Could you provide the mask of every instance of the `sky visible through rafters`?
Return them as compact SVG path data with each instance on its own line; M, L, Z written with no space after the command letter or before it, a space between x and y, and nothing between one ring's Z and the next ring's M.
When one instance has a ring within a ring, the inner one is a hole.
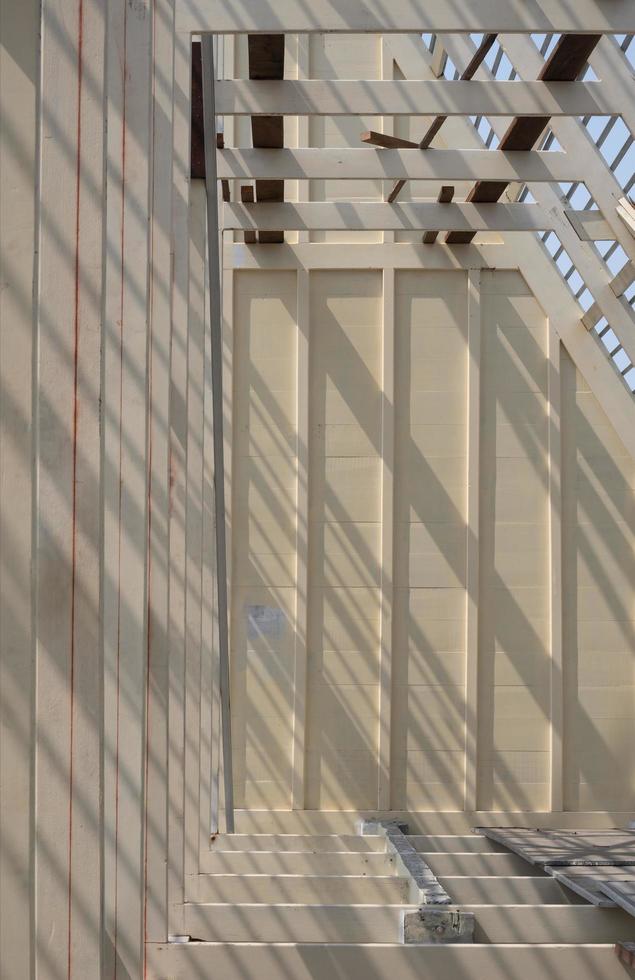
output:
M594 143L626 195L630 195L635 184L635 139L621 118L593 116L581 119ZM585 314L593 306L594 298L554 231L538 235ZM594 330L631 392L635 391L635 368L606 320L603 316L594 326ZM594 246L612 278L618 274L628 261L627 255L617 241L595 241ZM498 41L486 56L485 63L491 74L499 80L513 80L520 78ZM581 210L598 208L583 182L559 184L569 206ZM471 120L487 149L496 149L500 142L486 117L474 115ZM631 35L616 35L616 57L625 57L631 66L635 68L635 37ZM533 34L531 38L544 59L549 57L560 35ZM542 150L558 150L562 148L549 128L540 145ZM444 68L444 76L451 79L458 78L460 73L449 57ZM625 300L635 309L635 280L624 293ZM529 202L534 200L529 190L525 186L518 199ZM591 67L587 66L583 79L589 81L598 80ZM430 51L434 45L434 35L422 34L423 40ZM476 48L482 40L482 34L472 34L471 38Z

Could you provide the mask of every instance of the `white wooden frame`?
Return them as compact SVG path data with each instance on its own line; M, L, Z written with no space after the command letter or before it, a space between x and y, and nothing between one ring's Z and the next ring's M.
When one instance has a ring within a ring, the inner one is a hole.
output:
M324 148L275 149L227 148L218 153L218 179L240 180L265 179L302 180L317 179L388 179L466 181L481 179L507 181L557 182L583 179L583 161L562 152L518 151L507 153L482 150L426 149L376 149L370 148L346 149Z
M552 129L558 140L568 152L583 160L585 165L585 183L596 201L609 227L603 226L599 234L607 239L616 238L630 257L635 259L635 241L620 220L616 209L622 190L579 122L573 119L553 120ZM591 250L581 246L578 234L568 221L562 220L556 230L560 240L591 291L599 308L613 327L631 361L635 363L635 322L632 315L615 296L610 287L610 278L599 257ZM516 68L524 74L536 73L543 61L531 39L505 38L503 44ZM561 209L560 190L530 182L529 188L536 201L549 210ZM448 48L453 60L468 60L473 52L473 46L464 38L452 37L439 39ZM504 127L499 120L494 119L492 125L498 136L502 135ZM595 239L599 233L592 233Z
M323 79L250 81L238 79L218 83L216 102L218 115L300 115L311 114L331 116L346 115L431 115L576 116L590 114L615 116L619 114L613 92L602 82L566 82L470 80L335 80Z
M226 203L223 210L223 225L225 229L296 230L386 230L400 231L422 230L520 232L547 230L554 227L554 216L534 204L443 204L433 203L388 205L380 202L339 202L291 202L248 204Z
M465 32L521 32L629 33L633 27L633 12L631 0L611 0L605 3L592 0L508 0L435 0L434 5L424 0L333 0L314 0L309 4L301 0L246 0L237 5L224 0L178 0L176 7L177 30L194 33L263 33L372 32L380 33Z

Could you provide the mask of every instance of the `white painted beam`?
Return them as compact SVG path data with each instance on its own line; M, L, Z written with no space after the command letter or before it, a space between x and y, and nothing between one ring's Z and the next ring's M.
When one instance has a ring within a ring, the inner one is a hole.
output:
M360 243L351 249L350 243L303 243L296 245L286 243L275 249L254 250L240 242L226 244L224 251L224 269L265 269L269 270L292 269L322 269L345 268L353 270L370 268L421 269L421 245L412 243ZM426 250L426 269L451 270L480 265L482 261L480 247L473 244L462 248L460 252L440 244L438 248Z
M349 977L373 976L373 980L392 980L396 977L436 980L440 977L460 977L464 980L507 980L511 977L574 977L578 980L624 980L625 971L610 945L551 944L547 946L522 944L442 944L426 946L395 944L260 944L251 942L243 944L223 943L149 944L147 980L157 980L169 976L174 980L191 980L192 976L245 977L258 976L259 980L278 980L282 975L297 980L321 980L332 976Z
M376 149L370 148L226 149L218 152L218 179L240 180L265 179L302 180L315 179L394 179L459 181L479 179L528 182L572 181L583 178L584 161L559 152L519 151L506 153L501 151L438 149Z
M552 229L553 217L536 205L514 204L444 204L432 203L389 205L382 202L342 202L270 203L250 204L226 203L223 212L224 229L229 230L273 230L281 227L287 230L389 230L398 231L421 230L470 231L534 231Z
M629 33L633 28L633 0L504 0L437 0L432 4L426 0L328 0L277 0L273 3L260 0L243 0L239 3L229 3L225 0L176 0L177 31L196 33L279 33L368 33L477 32L521 32Z
M465 115L542 116L619 115L618 102L601 82L565 82L474 80L339 80L327 79L251 81L241 79L218 82L217 109L219 115L304 115L311 114L331 116L346 115Z

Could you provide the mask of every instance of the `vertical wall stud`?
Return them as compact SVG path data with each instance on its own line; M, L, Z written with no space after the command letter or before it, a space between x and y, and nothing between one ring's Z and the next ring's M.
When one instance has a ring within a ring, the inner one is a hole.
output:
M183 582L175 568L184 562L184 516L182 506L171 511L170 488L172 477L177 486L174 499L183 499L184 455L176 455L172 422L179 423L171 391L185 389L187 368L177 343L172 347L173 243L172 239L174 44L174 7L171 0L156 0L152 5L152 107L150 230L150 287L148 305L148 478L147 665L145 727L144 934L146 942L163 942L167 936L168 876L171 888L178 887L173 864L167 858L170 829L175 853L182 853L182 821L167 821L171 802L183 798L181 750L173 743L168 750L170 718L173 730L178 730L177 717L182 717L184 599ZM176 336L187 337L187 326L177 312L174 322ZM171 926L180 932L179 914L172 909ZM171 649L169 635L171 622L177 638ZM169 802L168 772L171 777L173 796ZM180 595L169 584L180 583ZM164 863L174 870L166 877ZM171 390L171 372L176 380Z
M186 295L188 310L187 486L186 525L186 611L185 634L185 725L184 872L186 876L199 872L200 798L203 789L200 773L203 739L201 707L202 695L201 673L203 598L211 594L213 583L203 592L202 584L203 574L204 487L203 478L205 360L205 250L204 191L201 180L196 180L189 189L189 226L186 246L189 251L189 282ZM203 825L206 836L209 829L206 818ZM214 632L210 622L209 633ZM207 780L204 785L209 793Z
M209 850L209 829L215 834L220 828L220 779L222 752L220 725L218 617L216 579L217 574L215 544L213 425L210 318L209 265L207 258L206 224L203 230L204 239L202 248L205 264L203 279L204 360L203 425L203 489L202 580L201 584L202 600L201 673L200 677L201 693L200 823L200 841L199 858ZM224 310L231 292L226 286L223 296ZM203 193L202 206L206 206ZM224 388L226 398L228 389Z
M310 37L306 34L300 34L295 37L296 43L296 67L295 76L299 79L305 79L309 78L310 60ZM309 147L310 141L309 116L304 116L297 117L296 143L297 147ZM307 201L311 200L310 189L310 180L296 181L297 201ZM299 231L296 238L299 243L309 241L310 235L309 231Z
M296 566L295 660L294 675L292 803L293 809L303 809L305 797L305 752L306 730L308 581L308 544L309 510L308 488L309 472L309 272L302 267L297 272L297 427Z
M150 264L147 221L150 150L150 16L146 5L139 6L140 16L131 17L127 5L108 9L107 36L108 117L106 167L106 249L104 282L103 377L103 543L104 747L104 898L106 942L104 949L104 974L114 976L117 961L132 976L142 975L141 945L142 925L139 898L143 885L143 749L141 720L144 715L146 640L147 418L147 301Z
M551 667L551 775L551 811L561 811L563 806L563 691L562 584L562 543L561 532L562 510L561 455L561 420L560 355L560 341L551 319L549 326L548 394L549 416L549 446L548 450L549 472L550 635Z
M467 409L468 435L467 486L466 651L466 759L465 810L472 811L477 810L478 730L478 653L479 617L478 607L479 593L479 507L480 485L480 371L481 349L481 314L480 299L481 269L470 269L468 273L468 386Z
M224 458L225 454L223 424L224 408L222 383L223 379L223 346L221 284L221 265L219 251L219 223L218 190L216 172L216 156L214 84L215 73L212 36L205 35L201 41L203 85L208 245L209 267L213 410L217 576L221 709L222 714L223 761L226 831L234 833L233 790L231 737L228 605Z
M391 796L390 766L391 760L392 653L393 563L394 514L393 495L395 447L394 392L395 364L395 270L391 268L383 270L382 414L381 539L381 591L379 709L379 758L378 809L390 810Z

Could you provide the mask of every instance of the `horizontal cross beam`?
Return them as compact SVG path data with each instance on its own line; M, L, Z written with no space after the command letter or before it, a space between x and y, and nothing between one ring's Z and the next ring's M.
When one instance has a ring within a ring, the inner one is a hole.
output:
M392 115L421 115L552 116L619 115L619 109L614 95L610 96L602 82L481 81L419 80L370 81L360 80L309 80L253 81L240 79L217 82L216 106L218 115Z
M296 33L349 32L356 33L489 32L510 33L548 32L567 33L629 33L633 31L633 0L502 0L371 0L236 0L176 0L176 29L181 33Z
M470 232L482 231L507 232L552 230L556 219L539 206L531 204L499 204L487 205L424 203L391 205L381 202L353 202L285 203L248 205L233 203L224 204L223 227L227 230L267 230L271 229L336 231L357 230L430 231L436 230Z
M312 148L286 149L275 150L251 149L226 149L218 154L218 178L243 180L258 179L394 179L455 181L483 179L526 182L563 182L583 179L584 161L574 159L561 152L520 151L507 153L484 150L429 149L379 150L368 148Z

